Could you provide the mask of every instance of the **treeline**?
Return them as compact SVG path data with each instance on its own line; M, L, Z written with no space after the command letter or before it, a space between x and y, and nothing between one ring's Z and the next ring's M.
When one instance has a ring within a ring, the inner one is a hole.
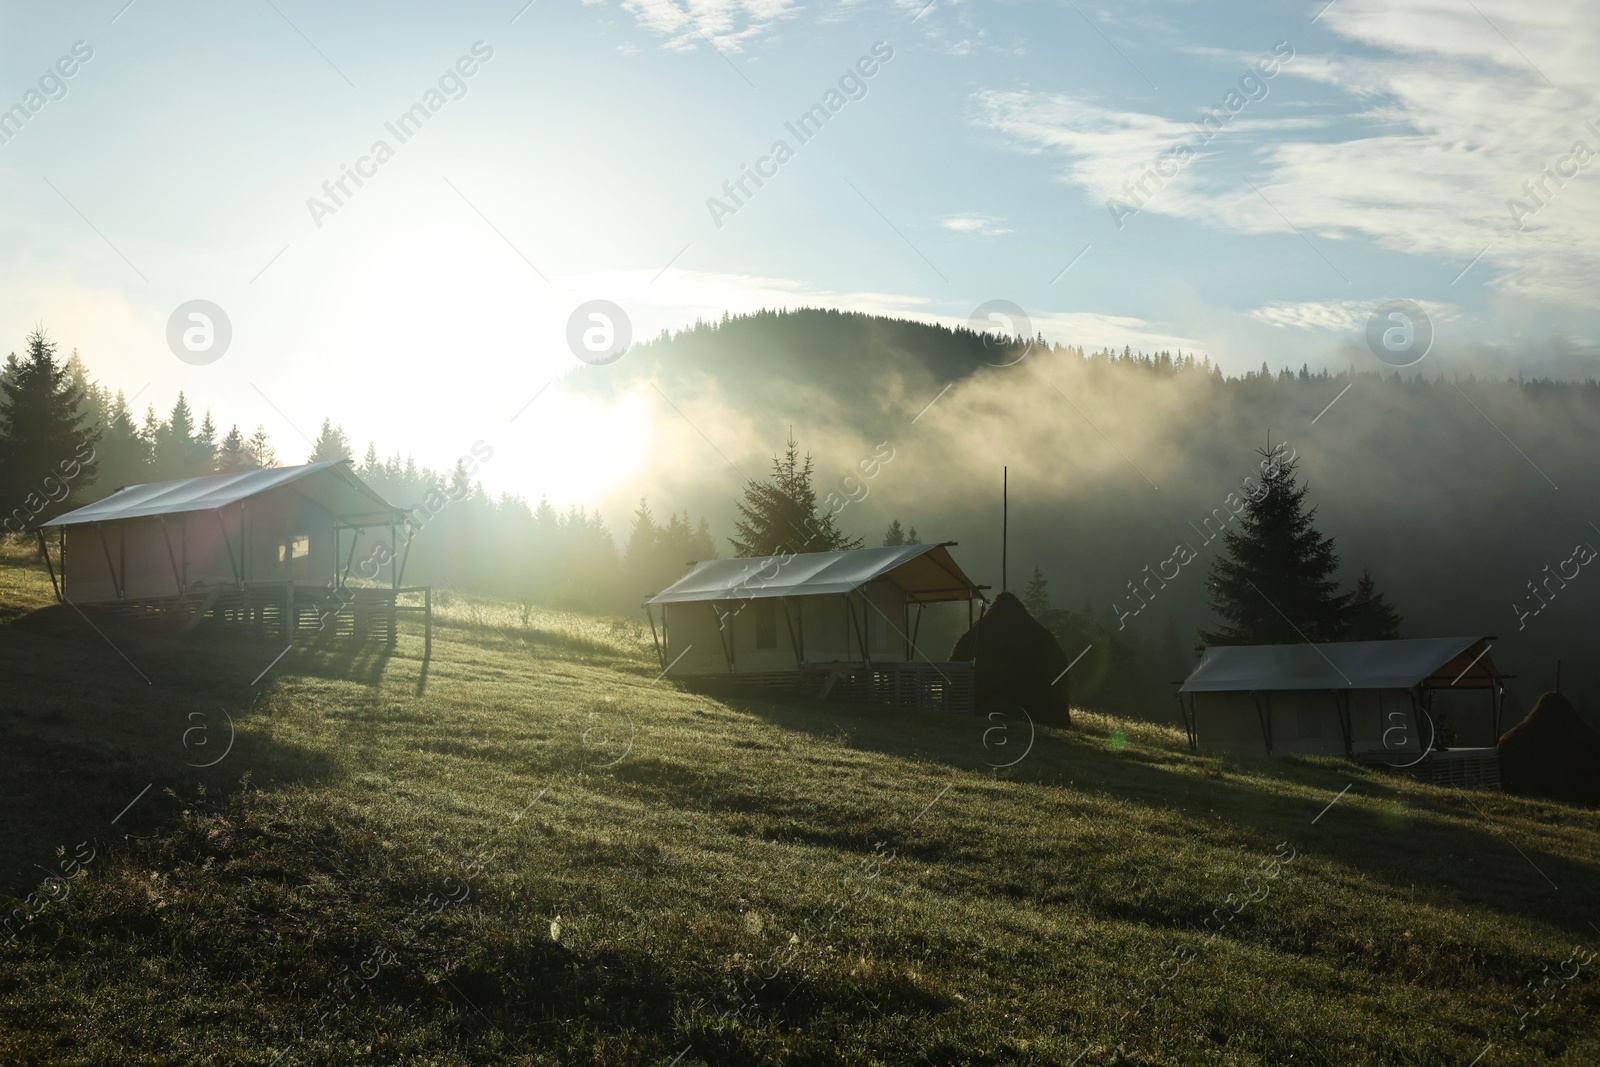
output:
M248 434L205 411L199 418L182 392L164 419L151 405L136 419L127 396L94 380L76 350L63 361L48 336L36 330L22 356L11 354L0 374L0 495L6 535L29 538L39 524L131 485L261 469L294 463L344 460L385 499L415 516L391 550L405 561L403 581L587 611L633 611L645 596L683 575L685 561L716 558L707 520L691 523L688 512L659 521L642 499L621 552L603 516L576 506L560 512L542 497L536 504L516 494L489 495L471 476L468 456L439 471L396 453L383 460L373 443L357 464L344 428L326 419L308 455L281 457L263 426ZM370 530L353 558L366 559L388 530Z

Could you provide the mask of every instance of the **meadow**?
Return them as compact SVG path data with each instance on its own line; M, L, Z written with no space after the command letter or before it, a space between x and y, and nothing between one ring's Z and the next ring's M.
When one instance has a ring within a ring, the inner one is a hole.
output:
M1591 1065L1600 1061L1600 813L1506 796L1443 790L1325 758L1249 763L1188 752L1181 730L1079 712L1071 729L831 704L711 698L662 680L643 620L596 618L445 593L425 665L420 632L404 631L396 649L132 627L55 604L44 572L13 547L0 562L0 895L0 1062L30 1064L1056 1064Z

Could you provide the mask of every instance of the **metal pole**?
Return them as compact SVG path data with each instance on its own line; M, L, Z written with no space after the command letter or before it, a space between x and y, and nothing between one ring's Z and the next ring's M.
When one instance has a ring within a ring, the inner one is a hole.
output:
M1008 467L1003 467L1003 516L1002 539L1002 591L1008 591L1007 569L1008 561Z

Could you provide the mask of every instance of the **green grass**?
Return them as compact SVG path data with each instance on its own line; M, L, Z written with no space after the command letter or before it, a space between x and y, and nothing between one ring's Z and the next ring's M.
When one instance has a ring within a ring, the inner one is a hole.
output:
M647 631L634 624L447 597L423 679L420 635L404 634L397 650L297 647L252 685L280 647L229 635L154 635L96 624L52 602L43 574L15 554L1 561L0 892L34 918L0 954L0 1063L412 1064L701 1064L1470 1064L1556 1063L1600 1063L1600 956L1520 1028L1513 1007L1526 984L1558 971L1576 943L1600 948L1600 813L1499 796L1437 790L1323 759L1248 765L1191 753L1169 728L1081 715L1076 730L1039 729L1026 756L1027 725L998 722L832 705L721 701L658 683ZM23 900L86 847L95 855L42 909ZM1229 896L1264 892L1211 936L1200 927ZM1293 862L1262 874L1281 844Z

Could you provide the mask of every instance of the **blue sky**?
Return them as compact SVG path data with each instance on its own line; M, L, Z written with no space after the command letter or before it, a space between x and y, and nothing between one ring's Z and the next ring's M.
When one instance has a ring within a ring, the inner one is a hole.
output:
M1435 0L1418 3L956 3L757 0L318 5L292 0L216 4L118 0L68 5L0 4L0 105L29 111L0 147L0 326L10 350L39 322L105 379L165 411L179 389L249 428L263 422L290 459L328 414L365 440L443 465L486 436L518 459L484 471L487 482L577 501L603 477L623 480L650 441L642 398L599 409L573 396L506 432L509 415L576 364L564 340L572 309L595 297L619 303L641 337L706 316L776 305L826 305L960 324L983 302L1010 300L1052 341L1192 349L1239 371L1266 362L1378 366L1359 341L1369 310L1391 297L1418 301L1433 317L1438 339L1423 372L1595 374L1598 205L1577 141L1600 153L1594 5ZM234 329L229 351L204 367L177 360L165 341L172 310L198 297L223 307ZM1211 106L1226 107L1215 134L1117 225L1107 204L1175 144L1196 142L1193 126ZM793 153L719 225L707 202L782 141ZM394 154L318 219L307 203L382 140ZM786 127L841 84L852 93L805 144ZM403 144L385 126L441 85L438 110ZM893 55L857 83L848 74L876 49ZM1524 192L1547 165L1572 175Z

